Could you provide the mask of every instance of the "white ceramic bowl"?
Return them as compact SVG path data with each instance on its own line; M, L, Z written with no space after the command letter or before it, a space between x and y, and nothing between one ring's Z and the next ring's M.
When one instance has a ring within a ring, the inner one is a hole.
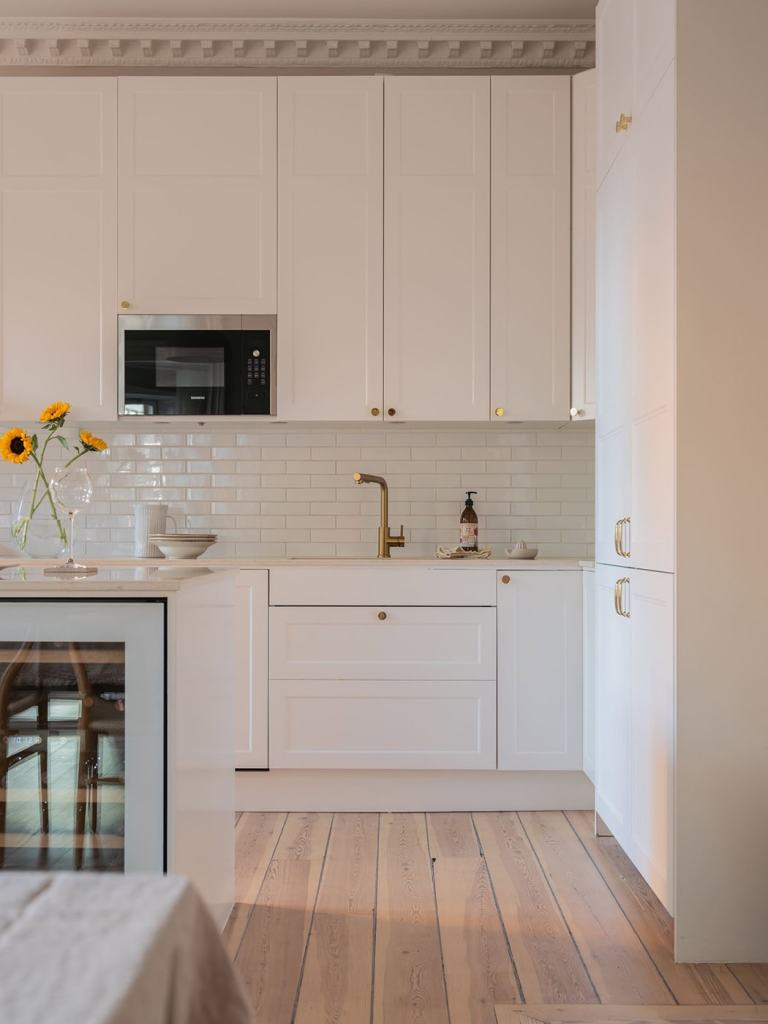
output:
M536 559L538 552L538 547L515 547L505 549L506 556L511 559Z
M216 542L217 537L213 534L202 535L180 534L173 535L166 534L162 535L151 535L148 540L157 547L165 558L174 559L192 559L197 558Z

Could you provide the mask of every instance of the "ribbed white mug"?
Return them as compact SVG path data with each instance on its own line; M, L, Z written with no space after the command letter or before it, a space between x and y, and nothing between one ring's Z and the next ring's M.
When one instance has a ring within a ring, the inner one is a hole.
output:
M149 542L149 535L164 533L166 529L166 519L170 518L175 530L176 524L172 517L168 517L168 504L157 502L138 502L133 504L134 520L134 557L141 558L158 558L162 557L160 550L153 544Z

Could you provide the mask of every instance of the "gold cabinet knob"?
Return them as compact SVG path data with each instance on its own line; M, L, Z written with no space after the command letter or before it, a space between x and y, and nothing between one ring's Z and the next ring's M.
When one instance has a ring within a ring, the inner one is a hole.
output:
M506 575L501 576L501 583L504 584L508 584L511 582L511 578L509 575L505 574Z
M618 134L623 131L627 131L632 122L632 116L621 113L615 125L615 130Z
M373 417L378 417L380 414L380 409L376 407L372 407L374 408L371 408L370 412Z
M130 309L130 304L131 303L126 300L122 300L120 304L120 308L124 310Z
M391 407L386 410L388 411L387 412L388 416L392 417L396 415L397 411L395 408Z
M378 614L378 619L382 621L386 620L387 618L387 613L384 611L379 611Z
M498 417L503 417L505 413L505 411L503 407L497 407L494 411L495 416Z

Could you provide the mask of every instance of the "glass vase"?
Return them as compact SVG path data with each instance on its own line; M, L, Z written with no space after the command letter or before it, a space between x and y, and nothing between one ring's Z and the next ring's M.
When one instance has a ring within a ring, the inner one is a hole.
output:
M50 492L42 478L36 475L28 480L24 486L17 503L11 529L14 541L21 552L30 558L59 559L66 550L67 540L65 525L52 499Z

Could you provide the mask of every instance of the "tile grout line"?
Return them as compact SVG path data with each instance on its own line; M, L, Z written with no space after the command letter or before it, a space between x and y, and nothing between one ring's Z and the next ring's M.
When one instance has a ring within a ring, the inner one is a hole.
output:
M380 852L381 832L381 813L377 813L376 863L375 872L374 897L374 902L372 918L372 945L371 968L371 986L370 1009L369 1022L373 1024L374 1018L375 983L376 955L378 898Z
M316 891L312 907L299 973L290 1020L290 1024L294 1024L298 1008L308 949L312 933L317 904L323 880L325 867L336 815L332 813L331 820L327 837Z
M239 954L242 944L260 895L272 864L274 860L274 855L287 823L288 817L288 812L281 812L283 815L283 822L278 832L258 891L256 894L248 912L242 934L236 950L232 957L232 962L235 963ZM243 812L244 815L252 812ZM253 812L256 813L265 813L263 812Z
M437 934L439 947L447 1014L448 1024L451 1024L451 1010L448 993L440 919L436 888L434 865L435 861L432 856L427 812L422 812L424 820L427 845L427 852L429 860L429 867L431 880L437 928Z
M525 837L550 891L579 958L599 1003L604 1003L599 993L585 961L580 946L576 940L562 907L554 887L534 845L531 840L519 812L513 812L516 816Z
M500 924L511 963L521 1004L525 1005L526 999L515 958L511 946L509 936L503 918L490 866L486 860L484 850L475 819L475 812L470 812L470 817L481 857L486 871L498 918Z

